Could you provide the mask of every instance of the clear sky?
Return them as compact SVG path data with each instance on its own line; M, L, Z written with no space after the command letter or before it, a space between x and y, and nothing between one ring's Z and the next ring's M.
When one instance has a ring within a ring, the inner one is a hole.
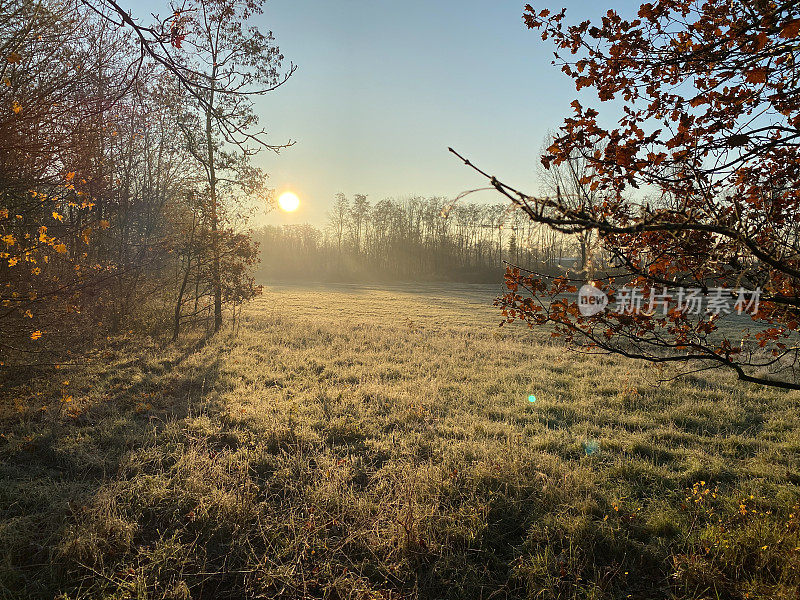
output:
M551 64L553 47L522 23L525 0L269 0L255 23L263 30L272 30L286 59L298 65L298 71L283 88L257 101L257 110L274 143L294 139L296 145L277 154L261 155L256 162L270 174L270 185L280 191L291 190L301 198L301 209L291 215L277 211L259 216L259 223L322 222L336 192L367 194L371 201L415 195L453 197L461 192L487 184L446 151L450 145L477 164L522 189L535 191L538 156L546 131L558 128L576 94L573 83ZM570 22L602 16L613 5L608 1L550 0L533 5L538 9L567 7ZM633 13L638 3L616 0L612 7L623 13ZM483 194L480 201L493 201L494 195Z

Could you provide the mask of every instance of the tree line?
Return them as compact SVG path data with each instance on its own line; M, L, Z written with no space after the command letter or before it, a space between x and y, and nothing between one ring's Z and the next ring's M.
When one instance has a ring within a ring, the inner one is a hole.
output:
M204 0L190 3L145 27L110 1L12 0L0 6L0 334L0 363L7 368L26 363L40 364L76 353L97 337L138 327L169 330L175 338L187 325L199 324L219 331L223 315L257 292L251 275L258 251L245 227L251 209L270 200L265 174L252 166L251 157L261 149L279 150L265 139L252 108L252 97L278 88L294 70L282 68L282 58L272 36L248 25L262 4L254 0Z
M567 236L532 221L507 204L453 201L440 197L414 197L400 200L385 199L372 203L365 194L356 194L351 198L338 193L322 227L303 225L266 226L254 232L254 239L259 244L261 261L255 277L261 281L280 279L351 280L366 278L381 281L410 280L433 280L496 283L502 281L506 262L552 273L583 268L580 240L574 236Z

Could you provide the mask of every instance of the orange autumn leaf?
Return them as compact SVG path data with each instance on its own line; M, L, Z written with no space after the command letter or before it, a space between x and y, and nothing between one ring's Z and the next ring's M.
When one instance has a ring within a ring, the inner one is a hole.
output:
M753 69L747 72L745 79L748 83L765 83L767 79L767 68L759 68Z
M782 28L780 32L780 37L786 39L790 38L797 37L800 32L800 19L795 19L785 24Z
M41 338L43 334L40 330L35 330L37 331L32 332L30 336L31 341L32 340L37 340Z

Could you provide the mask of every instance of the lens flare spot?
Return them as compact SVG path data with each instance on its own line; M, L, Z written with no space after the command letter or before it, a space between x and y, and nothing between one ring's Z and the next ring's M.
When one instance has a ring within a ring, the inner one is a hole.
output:
M584 442L584 449L587 456L590 456L598 452L600 448L600 443L596 440L588 440Z

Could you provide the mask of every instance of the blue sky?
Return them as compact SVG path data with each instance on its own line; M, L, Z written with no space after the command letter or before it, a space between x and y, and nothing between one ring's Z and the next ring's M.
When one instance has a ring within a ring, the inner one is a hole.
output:
M336 192L367 194L371 200L416 195L451 197L486 183L446 151L451 145L479 165L522 189L535 191L538 156L546 131L557 128L576 95L572 82L551 65L553 47L521 22L525 0L269 0L255 23L263 30L272 30L287 62L298 64L298 71L283 88L257 101L257 110L274 143L292 139L298 143L279 155L263 154L256 162L270 174L270 184L279 191L292 190L301 197L301 209L291 216L276 211L258 218L259 223L322 222ZM567 7L570 22L601 16L611 5L581 0L556 0L534 5L537 9ZM613 4L619 12L633 14L635 4L627 0ZM489 202L495 197L487 193L479 198Z

